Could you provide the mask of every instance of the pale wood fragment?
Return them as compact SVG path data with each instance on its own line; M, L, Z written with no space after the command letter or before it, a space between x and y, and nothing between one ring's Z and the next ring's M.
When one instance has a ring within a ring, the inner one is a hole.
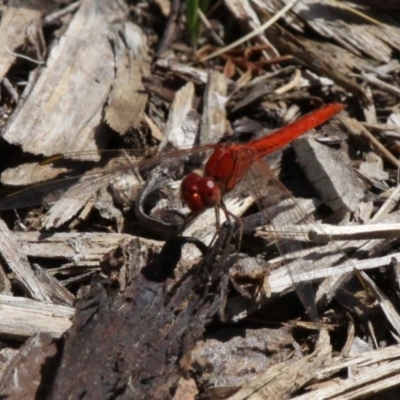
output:
M374 239L357 241L353 240L346 242L344 246L353 249L358 249L358 252L373 255L377 249L381 252L383 247L389 245L391 241L387 239ZM400 221L400 215L397 211L387 215L395 204L393 200L398 197L400 191L399 191L392 196L391 196L369 222L377 222L385 224L398 224ZM345 274L335 277L335 276L323 282L319 287L317 297L327 296L327 298L331 298L336 289L347 279ZM378 265L380 261L375 261L371 265ZM353 266L353 272L356 264L359 265L357 261ZM387 259L381 258L382 262L384 260L388 262ZM340 257L336 258L339 260ZM390 239L395 240L397 239Z
M232 14L238 21L241 25L246 27L247 30L252 31L257 30L261 25L261 23L258 15L253 8L248 0L225 0L225 5ZM268 58L272 59L280 55L279 54L275 47L271 43L264 34L261 34L255 39L266 46L266 51L264 52Z
M8 267L14 272L16 280L20 283L24 290L34 299L47 302L53 302L52 294L44 284L40 280L33 271L29 263L26 255L22 252L20 247L15 239L12 232L10 232L6 224L0 219L0 249L1 255Z
M310 137L303 137L295 141L292 145L296 153L297 159L305 172L308 179L319 194L321 199L334 211L344 214L347 212L354 212L364 194L360 184L350 166L350 160L344 161L345 154L338 152L318 143L316 140Z
M184 230L183 235L197 238L207 245L211 245L216 236L217 231L215 211L214 209L208 209L198 217ZM242 198L230 195L225 200L225 204L231 213L239 217L245 213L254 203L254 199L250 196ZM198 249L193 246L185 246L182 252L183 259L188 260L193 260L200 256ZM222 225L227 220L225 215L222 211L220 214L220 221Z
M77 9L78 9L80 5L80 1L76 1L61 9L49 14L44 18L44 22L47 24L53 23L55 21L64 17L68 14L73 12Z
M317 295L317 299L326 295L329 299L335 290L346 278L346 273L354 272L355 269L364 269L375 268L391 264L391 257L370 258L362 261L346 262L332 268L328 268L332 263L340 260L344 256L341 250L357 248L367 254L373 253L374 249L382 246L388 239L374 239L372 240L352 240L339 246L332 242L334 245L331 250L336 250L336 254L329 257L329 263L328 267L324 261L324 247L313 249L316 254L320 254L322 258L318 263L313 263L313 271L299 271L297 274L300 281L308 281L324 277L331 277L319 286ZM329 233L322 234L325 229L325 225L315 224L311 224L311 226L301 226L297 229L296 227L292 226L285 228L284 225L279 233L284 237L291 238L296 237L306 240L314 235L314 232L321 231L321 237L329 238ZM400 222L398 213L392 213L385 218L381 217L378 227L373 235L386 238L391 225L395 225ZM290 277L285 277L285 268L282 267L277 270L272 272L268 279L268 285L265 290L274 290L280 286L280 281ZM311 250L307 249L301 252L292 253L285 257L286 263L290 263L292 258L297 258L304 259ZM344 228L344 230L356 231L355 235L360 236L361 234L364 238L369 235L362 232L362 228L354 227ZM270 239L270 228L266 226L266 232L258 231L256 235L265 236ZM275 264L280 265L284 260L280 257L269 261L273 265ZM327 232L339 232L341 227L327 227ZM389 226L388 230L382 231L382 224ZM370 224L371 229L374 229L375 224ZM285 290L281 288L277 291Z
M288 31L275 24L270 27L262 37L267 38L281 54L285 53L294 56L298 62L321 75L331 78L336 83L360 98L366 103L368 103L368 99L362 88L354 81L350 79L342 68L342 63L336 63L337 53L341 49L337 46L330 47L328 43L324 43L323 47L319 47L317 42L304 40L295 36ZM251 4L264 19L271 18L272 14L265 2L256 1ZM250 24L254 10L250 7L251 10L245 9L248 14L245 19L241 14L241 22L247 26L247 29L251 29ZM239 18L230 4L232 2L226 2L227 6L234 15ZM337 68L332 68L333 65L337 65ZM244 1L242 3L249 3Z
M130 128L138 128L144 116L144 110L148 99L148 95L145 91L142 81L144 77L148 75L150 71L150 63L147 44L147 39L139 26L129 21L125 21L121 26L115 26L110 36L115 54L116 75L110 95L105 113L105 119L112 129L121 134L125 134Z
M209 77L204 96L204 105L201 122L200 139L200 143L216 143L222 138L226 130L226 109L225 104L227 100L227 90L228 82L226 77L222 74L216 71L210 71Z
M60 338L72 325L71 319L74 315L75 311L72 307L50 304L41 301L37 301L20 297L0 295L0 335L4 337L11 337L17 339L23 339L31 336L37 333L42 332L49 334L52 338Z
M45 0L35 0L24 6L20 4L21 2L16 0L8 1L8 4L3 11L0 26L0 82L3 80L9 69L16 59L18 55L14 52L25 43L27 27L34 21L39 21L46 9L54 8L55 5Z
M8 186L26 186L43 181L51 180L58 176L58 175L67 171L67 169L63 168L55 168L50 165L44 166L40 166L40 174L38 168L38 163L25 163L21 164L14 168L9 168L2 172L1 177L1 183ZM25 205L29 207L29 204Z
M80 211L84 209L87 204L92 205L94 201L90 202L96 194L92 192L84 192L78 197L71 195L68 190L63 198L62 198L54 204L46 215L42 222L43 227L46 229L50 229L55 227L59 227L77 215ZM74 191L77 187L79 188L81 186L77 185L73 187ZM99 190L100 188L98 185L93 188Z
M17 103L19 100L19 95L15 88L12 85L10 81L7 77L4 77L2 83L3 86L9 94L14 102Z
M346 262L338 266L327 268L321 265L321 268L315 268L312 278L316 279L339 276L343 275L350 272L354 272L355 269L360 270L366 270L388 266L394 260L400 260L400 253L395 253L391 255L373 258L365 260ZM281 270L280 273L274 271L269 277L269 283L271 288L273 288L279 292L283 291L281 284L286 286L291 277L287 277L281 280L282 272ZM299 280L307 281L310 277L309 273L303 275L299 274ZM291 287L290 283L287 287Z
M13 235L18 244L20 251L27 256L45 258L64 260L69 261L81 266L89 265L92 266L98 266L105 254L115 249L125 240L138 240L139 245L153 248L158 250L162 247L162 242L132 236L127 234L111 233L78 233L74 232L66 233L54 233L26 232L15 232Z
M400 224L392 223L394 224L386 223L381 224L377 223L375 224L369 224L349 226L334 226L326 224L320 224L317 226L309 227L309 237L313 242L317 242L335 240L354 240L377 239L396 238L400 237ZM297 225L293 227L295 232L298 228L303 234L307 230L306 226ZM320 231L317 230L321 227Z
M392 303L389 299L379 288L369 276L363 271L359 273L362 277L364 283L367 284L370 291L378 303L387 319L390 323L392 328L391 330L394 338L399 344L400 340L400 316Z
M386 121L386 126L380 127L379 131L384 131L386 136L388 138L392 137L396 139L398 139L400 135L399 136L400 126L400 114L397 112L392 112L389 116ZM368 129L367 125L366 128Z
M366 9L360 10L349 7L345 4L330 0L319 1L315 0L306 0L297 2L291 13L283 16L284 21L296 29L304 33L306 28L315 30L320 36L337 42L347 50L340 57L340 68L347 68L344 64L349 63L358 69L364 69L370 62L362 55L367 54L370 58L385 63L392 61L392 48L399 49L400 37L397 30L385 21L384 16L380 17L377 13L370 12ZM270 13L275 14L280 6L279 3L269 2L255 2L260 7L266 7ZM356 64L351 61L353 54L357 54L360 63ZM329 43L323 42L324 48L329 47ZM363 6L367 5L363 2Z
M337 379L329 381L314 390L310 391L303 395L292 398L298 400L317 400L331 398L346 400L369 397L375 395L381 391L399 385L400 381L400 362L395 358L399 358L400 350L399 345L387 347L383 349L375 350L365 353L361 356L347 358L329 363L319 372L324 374L328 370L333 370L337 371L349 365L359 365L363 367L363 373L344 379Z
M156 3L159 7L164 17L168 17L171 11L171 1L169 0L155 0L155 5Z
M289 365L285 362L276 365L268 369L257 378L244 384L239 391L229 398L231 400L240 400L246 398L250 398L254 400L287 398L308 382L312 380L317 372L331 357L332 348L330 342L328 333L325 329L321 330L317 346L313 353Z
M388 172L384 170L379 166L375 163L365 162L361 162L357 170L358 172L366 178L372 181L373 182L378 182L385 181L389 180L389 176Z
M196 397L199 393L195 380L192 378L184 378L182 377L179 381L177 387L177 389L172 399L173 400L191 400L196 398Z
M113 56L107 35L110 27L114 20L124 17L122 9L111 0L83 0L79 9L72 20L67 30L58 43L53 47L39 78L23 103L19 104L3 133L3 138L10 143L21 145L24 151L32 153L49 155L69 151L96 150L106 139L94 136L102 118L103 107L109 93L114 77Z
M199 120L197 114L194 114L193 109L194 92L195 88L193 83L189 81L181 88L176 92L175 97L170 109L167 122L165 127L163 140L160 144L159 149L160 151L165 148L167 144L171 144L176 148L192 146L195 142L197 133Z
M383 90L397 97L398 98L400 98L400 90L397 86L393 85L392 85L381 80L374 75L370 73L367 73L363 74L364 79L368 82L382 90Z
M205 70L187 65L178 63L174 61L171 61L167 59L159 59L155 64L159 67L165 68L172 72L185 78L197 84L206 84L208 80L208 72Z
M68 179L64 181L64 189L70 186L56 203L50 208L43 221L43 226L47 229L60 226L73 218L86 206L93 206L99 197L98 192L106 189L111 186L114 180L120 177L127 178L125 172L130 175L129 183L130 181L132 191L137 190L141 183L129 169L129 159L119 158L116 157L108 162L104 167L98 167L88 171L85 175L75 178ZM54 182L57 184L63 185L63 180ZM111 199L106 200L111 202Z
M10 363L14 358L18 352L19 351L10 347L6 347L0 350L0 379L3 379L4 373L8 367Z
M284 239L302 238L317 243L328 242L332 241L381 239L396 238L400 236L400 223L376 223L372 224L340 226L325 224L318 224L306 225L302 224L294 225L288 225L282 224L278 234ZM256 235L267 239L273 237L273 233L270 232L268 226L259 228Z
M371 219L372 214L374 210L374 205L372 201L368 201L370 202L361 202L358 208L354 214L354 220L362 224L365 223Z
M54 304L69 306L73 305L75 301L75 296L64 286L54 277L48 272L37 264L33 262L32 266L42 283L48 290L48 292L52 294L52 299Z
M301 18L302 22L312 28L322 37L333 39L348 50L362 56L363 53L367 53L371 58L381 62L388 62L391 58L391 48L382 34L382 26L373 25L368 21L363 22L359 16L354 15L348 10L342 9L338 3L332 0L304 0L294 5L293 12Z

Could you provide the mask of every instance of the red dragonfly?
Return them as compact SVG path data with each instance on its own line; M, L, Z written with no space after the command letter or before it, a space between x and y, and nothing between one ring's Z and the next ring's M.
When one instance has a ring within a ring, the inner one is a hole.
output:
M172 151L134 163L116 167L107 171L108 176L117 174L129 169L138 169L151 166L169 158L187 156L207 150L212 150L213 152L207 162L204 171L204 177L192 172L182 180L181 187L182 198L191 211L190 219L202 213L205 209L214 207L217 212L221 209L228 219L232 217L237 219L227 208L223 201L224 195L235 187L249 171L257 170L264 182L267 191L258 188L257 197L272 197L271 203L291 196L278 182L279 199L268 188L269 179L273 176L266 164L259 161L264 157L276 151L308 131L324 123L344 109L344 104L333 103L322 107L302 117L298 120L276 131L269 135L245 144L209 144L189 149ZM0 209L17 208L28 205L23 202L28 199L30 204L35 197L33 189L38 193L43 193L56 188L63 188L68 180L74 181L78 178L74 177L36 185L21 192L16 195L0 200ZM296 273L304 268L305 260L290 262L289 272L298 293L312 319L318 319L312 292L304 284L296 278ZM277 245L283 255L302 249L294 247L282 242ZM93 177L98 177L96 183L102 183L104 179L104 171L91 173L83 178L93 182ZM75 194L67 194L66 197L77 197L84 191L79 185L77 189L73 189ZM57 155L45 161L44 164L60 160L63 156ZM299 208L295 205L291 213L299 213ZM91 191L96 191L99 185L91 185ZM279 231L279 226L273 226L274 231Z
M214 151L208 160L205 167L205 173L203 177L195 173L188 174L182 181L181 188L182 198L192 212L196 214L201 212L210 207L221 207L229 216L229 212L223 204L223 196L234 188L243 178L255 161L261 159L293 141L306 132L324 123L344 109L344 104L332 103L306 115L294 122L280 129L269 135L242 145L220 144L215 145Z
M237 219L225 206L223 200L224 195L235 187L243 178L250 169L256 169L258 175L265 179L264 190L260 186L256 197L271 198L270 204L291 196L275 178L275 184L272 189L278 189L278 196L268 188L268 181L273 175L265 163L259 162L262 158L274 152L313 128L322 124L344 109L344 104L333 103L325 106L276 131L268 136L240 145L224 144L216 145L212 154L206 164L203 177L193 172L186 176L181 182L181 193L184 201L195 216L212 207L216 207L217 223L219 223L218 210L222 209L228 220L230 216ZM305 269L305 259L292 261L287 267L298 295L312 320L318 320L318 313L316 309L314 297L310 282L297 280L298 272ZM282 255L299 252L303 249L301 244L292 241L290 244L283 242L277 244ZM292 215L300 214L300 218L306 215L296 205L291 211ZM274 226L273 218L269 218L273 229L278 233L280 226Z

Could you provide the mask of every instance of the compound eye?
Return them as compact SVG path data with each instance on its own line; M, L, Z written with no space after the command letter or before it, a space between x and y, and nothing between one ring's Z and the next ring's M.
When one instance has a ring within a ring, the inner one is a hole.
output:
M205 177L200 179L198 183L198 187L199 193L202 198L204 204L206 208L210 208L215 206L219 204L221 200L221 190L219 186L212 177Z
M214 179L209 177L202 177L195 173L190 173L182 180L181 187L181 195L184 202L192 212L201 212L208 208L214 207L220 203L221 199L221 192L220 188L216 183Z
M181 195L184 202L192 212L197 212L195 213L201 212L207 207L204 205L203 200L200 194L198 185L200 180L204 179L195 173L191 173L184 177L181 183Z

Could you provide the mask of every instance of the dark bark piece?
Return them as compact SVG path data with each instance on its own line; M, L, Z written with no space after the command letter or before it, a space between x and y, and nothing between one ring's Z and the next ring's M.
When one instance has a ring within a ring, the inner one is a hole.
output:
M160 43L155 56L156 58L160 58L169 48L177 32L178 26L178 22L179 12L181 8L181 0L172 0L171 8L168 21L164 32L163 37Z
M384 2L377 0L355 0L354 3L358 3L362 5L364 7L368 7L375 8L379 10L400 10L400 3L396 0L387 0Z
M0 382L0 392L1 396L9 396L14 400L24 400L44 398L44 395L47 389L47 383L52 380L44 377L52 378L51 373L58 362L56 357L57 350L56 346L52 341L53 339L47 334L40 333L31 337L21 348L2 375Z
M150 175L135 201L135 214L142 226L149 230L152 234L163 238L167 238L178 233L184 221L183 216L181 216L167 212L164 212L163 216L154 217L145 211L146 207L146 203L150 197L151 193L159 190L168 183L168 179L174 172L173 170L174 166L163 163L158 167L155 168Z
M161 279L163 270L166 275L171 275L171 263L176 261L177 240L182 242L182 238L175 238L167 242L159 258L153 264L153 268L159 272L153 281L140 274L122 296L117 296L117 289L96 283L90 297L78 304L77 315L74 326L67 337L61 365L56 378L50 398L135 399L147 398L160 399L169 399L175 390L181 375L179 371L180 360L195 344L202 336L205 326L224 304L225 290L227 283L227 272L226 261L229 254L229 246L230 234L229 229L225 229L214 246L202 262L196 266L171 288L167 289L165 281ZM224 249L222 256L217 259L221 248Z

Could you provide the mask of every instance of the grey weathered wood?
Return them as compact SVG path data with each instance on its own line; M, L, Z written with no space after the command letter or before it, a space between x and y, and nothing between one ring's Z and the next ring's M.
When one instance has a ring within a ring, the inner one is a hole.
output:
M253 380L244 384L240 390L228 399L237 400L247 398L260 399L277 399L287 398L301 387L312 380L316 373L331 356L332 348L327 330L321 330L318 345L313 353L291 364L283 362L268 369Z
M400 363L398 360L400 352L400 346L396 345L380 349L373 350L360 355L338 359L329 360L318 372L316 377L323 380L324 384L307 393L297 397L296 400L317 400L325 398L346 399L354 399L372 396L386 389L396 387L400 382ZM350 367L358 367L360 370L358 374L349 377L345 379L334 379L330 381L324 382L323 377L327 374L333 374Z
M148 96L144 89L142 81L150 72L150 63L147 44L147 39L142 30L136 25L129 21L125 21L121 26L115 26L110 35L115 54L116 75L109 98L107 107L105 113L105 119L112 129L121 134L125 133L131 128L138 128L144 116L143 115Z
M205 69L197 68L176 62L170 62L170 60L163 59L159 59L156 64L158 66L163 68L167 68L177 74L198 84L206 84L208 80L208 73Z
M83 266L87 265L92 266L98 266L105 254L115 249L125 240L135 239L131 235L115 233L103 233L99 232L89 233L79 233L75 232L59 233L21 232L15 232L12 237L18 242L18 246L23 254L30 257L53 258L73 262L78 265ZM162 242L141 238L136 238L141 246L147 246L156 249L160 249Z
M226 130L226 109L225 105L227 100L227 92L228 80L224 75L216 71L210 71L204 97L204 107L201 122L200 139L200 143L216 143L222 138Z
M195 87L193 83L189 81L181 88L176 92L174 100L170 108L164 132L164 136L159 148L161 150L165 148L167 144L171 144L176 148L194 145L199 123L199 117L193 109L194 91Z
M26 255L21 250L12 232L10 232L6 224L0 219L0 251L3 259L10 269L14 272L16 280L20 283L24 290L34 299L46 302L52 302L52 294L48 287L42 283L33 271L29 263Z
M24 102L19 104L2 135L4 139L10 143L20 145L25 152L48 155L67 151L95 150L106 141L104 137L94 135L102 120L103 108L109 93L114 77L114 59L108 36L108 32L114 20L124 17L124 12L116 2L109 0L83 0L80 7L59 42L53 46L45 66L42 70L38 79Z
M60 338L72 325L71 319L74 315L75 311L72 307L49 304L42 301L37 301L26 298L0 295L0 335L4 337L11 337L17 339L25 339L37 333L42 332L49 334L52 338Z
M310 137L304 137L297 140L292 144L296 152L297 159L305 172L309 180L319 194L321 198L333 211L343 213L350 212L354 212L360 200L364 195L361 185L358 181L350 165L350 160L344 158L345 154L331 149L319 143L314 139Z
M25 2L18 0L9 1L2 14L0 25L0 36L1 40L0 45L0 83L6 75L9 69L18 57L16 50L20 47L25 44L26 36L26 31L29 25L37 21L39 21L45 11L54 8L54 4L45 0L37 0L31 1L29 5Z

